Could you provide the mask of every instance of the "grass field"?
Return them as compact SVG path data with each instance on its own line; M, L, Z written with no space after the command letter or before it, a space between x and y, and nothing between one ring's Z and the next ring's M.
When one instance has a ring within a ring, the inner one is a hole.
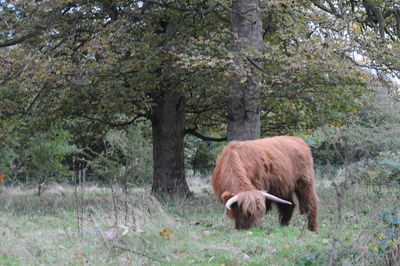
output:
M333 186L328 182L317 182L317 190L320 198L319 233L313 233L305 230L305 218L296 210L289 227L279 227L277 214L274 210L265 216L264 227L241 231L233 230L233 223L224 214L224 208L214 197L210 185L200 179L188 180L195 197L184 201L160 203L149 194L147 189L135 189L124 195L120 190L90 186L76 188L68 186L51 186L38 198L34 189L4 188L0 195L0 265L217 265L329 265L393 265L399 262L399 187L384 187L378 188L356 185L348 187L339 200Z

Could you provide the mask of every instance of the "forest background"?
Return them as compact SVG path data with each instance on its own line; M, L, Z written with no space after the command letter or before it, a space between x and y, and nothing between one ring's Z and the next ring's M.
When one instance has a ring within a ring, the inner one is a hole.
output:
M179 1L94 0L14 1L0 0L0 171L6 186L35 187L40 196L51 182L75 185L85 183L110 187L119 186L126 193L134 188L144 187L159 199L179 200L193 195L186 178L201 176L207 183L218 154L228 141L252 139L276 135L295 135L303 137L312 148L317 171L317 180L347 176L339 183L345 187L356 184L371 187L398 187L400 177L400 115L399 111L400 87L400 5L395 1L368 0L358 1L252 1L248 0L226 1L189 0Z

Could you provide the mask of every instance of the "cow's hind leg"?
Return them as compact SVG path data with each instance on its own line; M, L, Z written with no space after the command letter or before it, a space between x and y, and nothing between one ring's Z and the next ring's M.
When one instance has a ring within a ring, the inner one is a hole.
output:
M280 218L280 224L284 226L287 226L289 223L293 213L295 206L296 205L280 204L279 202L278 206L278 210Z
M318 198L314 190L313 184L312 180L308 181L309 180L300 179L297 183L295 192L298 198L299 202L300 214L307 214L308 226L309 231L317 231L318 227L317 218Z

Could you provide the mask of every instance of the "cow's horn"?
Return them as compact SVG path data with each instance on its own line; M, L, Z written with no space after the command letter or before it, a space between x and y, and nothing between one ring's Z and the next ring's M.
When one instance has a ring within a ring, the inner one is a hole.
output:
M261 191L261 193L262 193L265 198L266 196L266 198L271 200L274 201L281 203L292 205L292 203L288 201L281 199L268 193Z
M230 208L232 204L237 202L238 201L238 197L236 196L231 197L228 201L227 201L225 205L226 209L230 209Z

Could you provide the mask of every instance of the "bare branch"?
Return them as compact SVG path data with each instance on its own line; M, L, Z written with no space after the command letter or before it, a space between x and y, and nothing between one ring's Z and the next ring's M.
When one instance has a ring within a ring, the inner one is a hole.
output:
M205 136L196 131L196 129L185 129L185 134L189 134L199 138L206 141L220 142L228 140L227 139L227 137L216 138L212 137Z
M54 24L54 22L62 16L61 11L64 7L57 7L50 11L48 14L41 23L40 25L33 25L33 30L19 37L16 37L12 39L4 41L5 42L0 42L0 48L12 46L23 42L32 38L39 35L50 26Z
M384 17L380 8L379 8L370 0L363 0L363 3L366 9L366 10L370 10L374 16L374 18L378 24L379 30L380 35L383 40L385 36L385 24ZM373 22L373 19L372 20Z
M116 122L106 121L102 119L83 115L79 116L81 117L89 120L96 121L100 122L100 123L108 125L112 127L121 127L130 125L134 123L140 118L146 118L146 115L142 114L140 114L128 121L122 122Z
M313 0L312 3L316 6L322 10L335 16L335 17L342 18L344 17L339 13L338 13L336 9L332 3L331 1L327 1L329 6L329 8L321 4L317 1Z
M16 38L9 40L0 43L0 48L5 47L7 47L15 45L23 42L27 40L40 34L42 30L38 28L28 33L27 34L22 36L18 38Z
M154 261L156 261L162 263L164 262L158 259L148 255L134 250L129 248L117 245L113 245L113 248L119 249L121 250L130 252L135 254L138 255L145 257Z
M267 74L267 72L259 66L249 57L247 57L247 60L257 69L263 73Z

